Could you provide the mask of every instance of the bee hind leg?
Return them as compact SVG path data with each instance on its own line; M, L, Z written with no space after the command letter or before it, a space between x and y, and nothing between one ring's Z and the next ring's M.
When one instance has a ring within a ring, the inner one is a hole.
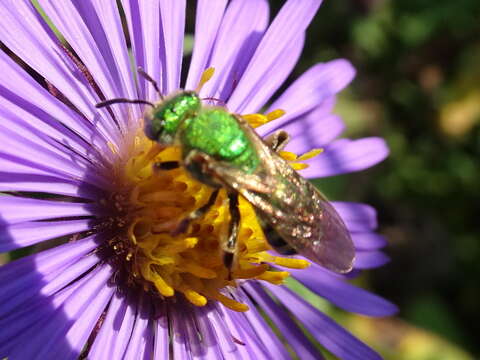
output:
M263 139L266 145L270 147L274 152L278 152L284 149L285 147L288 143L290 139L290 137L286 131L282 130L277 131Z
M270 245L280 254L285 255L291 255L298 254L296 250L286 242L285 242L274 228L267 224L263 224L262 227L265 237Z
M177 226L171 233L172 236L175 236L181 233L184 233L187 229L189 224L193 221L200 218L209 211L209 210L214 204L217 198L220 189L215 189L211 194L206 204L197 209L192 212L186 217L181 220Z
M229 206L230 218L231 216L229 227L228 236L223 246L223 261L226 268L228 269L229 273L228 277L231 279L231 270L235 262L235 255L238 235L238 231L240 222L240 215L238 197L238 193L228 192Z

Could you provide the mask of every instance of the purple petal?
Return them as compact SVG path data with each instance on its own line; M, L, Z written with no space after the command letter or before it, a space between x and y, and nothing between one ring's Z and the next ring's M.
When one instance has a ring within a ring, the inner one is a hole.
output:
M381 360L380 356L337 324L331 319L322 313L284 286L277 286L266 284L266 286L277 298L295 316L317 341L337 357L344 360Z
M113 296L107 311L107 314L98 334L96 337L88 354L88 358L93 360L96 359L103 360L112 356L114 349L113 345L117 334L114 324L116 318L125 312L127 304L117 291Z
M169 341L169 323L167 315L167 312L165 308L165 304L164 303L157 306L159 308L158 311L159 316L157 319L155 329L156 329L154 341L154 359L168 359L169 355L170 348Z
M42 165L33 163L28 160L13 155L3 154L0 150L0 169L2 169L5 174L14 173L18 175L35 175L57 177L63 178L63 174L58 174L52 173L50 169L46 168ZM71 181L73 179L67 179Z
M390 259L387 255L380 251L357 251L355 260L354 267L358 269L370 269L380 267L388 263Z
M163 32L163 42L165 56L163 78L163 90L165 94L169 94L180 87L180 80L182 61L185 20L186 0L165 0L160 2L160 8L161 24Z
M100 261L95 255L87 256L71 264L64 266L59 265L48 273L44 274L38 273L32 263L29 274L17 278L6 286L2 287L3 292L0 296L3 300L0 309L0 313L4 315L10 312L21 311L37 306L35 304L44 297L52 295L85 274L95 266Z
M95 270L87 276L88 281L86 281L68 297L56 311L47 323L38 322L24 333L24 338L28 336L28 347L20 342L11 356L22 358L47 358L76 359L82 350L87 340L114 292L114 287L106 286L112 270L109 266L102 266L99 270Z
M189 350L189 356L193 359L213 358L210 356L213 354L207 354L207 350L205 345L203 342L203 333L201 338L199 338L198 333L198 327L195 316L190 306L187 305L185 309L181 310L181 306L177 307L177 311L182 313L181 317L183 322L182 327L185 338L185 349Z
M321 117L315 114L315 110L304 117L295 120L281 128L284 130L290 135L291 139L285 150L300 154L307 152L315 148L322 148L341 134L345 130L345 125L341 118L335 115L330 115Z
M186 330L187 324L185 323L183 311L179 311L178 309L174 309L173 311L169 311L169 318L171 319L172 329L173 359L192 359L190 347L190 342L188 338L187 329Z
M14 156L24 159L40 168L48 169L50 171L54 174L61 174L67 177L82 178L85 171L85 165L78 162L73 161L65 156L52 149L48 149L40 145L36 144L31 140L9 130L1 125L0 126L0 141L3 145L1 151L2 154Z
M116 65L106 63L103 53L108 51L108 47L99 49L82 16L75 7L72 2L65 1L59 2L48 0L38 0L41 7L59 30L87 68L98 86L107 99L122 97L126 94L120 92L121 84L119 80L116 81L109 69L111 65L114 70ZM112 119L109 121L103 121L102 123L107 131L116 133L117 129L115 123L111 117L107 108L97 111L102 114L102 119ZM127 107L124 103L119 106L111 107L116 119L128 119ZM91 19L94 14L87 16L87 19ZM124 125L123 121L119 121L120 125ZM100 101L100 99L96 99L94 103ZM109 31L115 31L115 29L109 29Z
M385 316L394 314L397 310L397 307L391 303L378 296L356 287L324 269L316 264L312 264L307 270L292 270L291 274L304 285L315 293L347 311L358 313L370 316Z
M240 359L245 358L247 354L244 348L241 353L242 346L237 346L234 341L229 329L220 312L218 309L219 305L216 303L209 302L206 307L200 308L205 317L206 318L201 320L210 325L215 331L216 338L223 354L225 358L232 358Z
M16 134L17 139L27 137L30 141L34 141L38 144L47 144L50 149L58 153L67 154L82 165L86 163L77 154L93 161L98 161L101 153L105 154L104 149L107 155L112 153L108 148L105 137L91 124L77 114L67 108L48 93L31 77L19 67L6 57L4 53L0 52L0 65L2 69L2 83L5 87L0 87L0 102L1 106L0 115L3 124Z
M230 343L229 342L226 348L224 342L225 334L221 334L221 329L216 328L214 324L210 320L208 316L208 312L212 311L211 307L195 307L192 315L195 320L196 326L202 335L202 343L204 352L201 356L206 359L217 359L226 358L230 355L231 349Z
M264 0L253 0L249 1L239 0L232 0L226 11L219 30L209 64L209 66L215 68L215 74L211 80L205 84L200 94L207 97L215 97L223 100L227 100L236 84L245 70L268 24L269 10L268 2Z
M0 135L0 140L5 145L0 152L0 167L4 171L10 173L23 173L35 175L44 175L58 177L68 180L76 180L83 183L89 183L95 186L109 188L107 181L99 172L88 171L85 167L73 161L33 143L17 134L5 131L4 135ZM6 137L7 133L11 136Z
M69 68L64 61L66 60L66 55L59 53L59 49L45 29L39 20L38 13L31 3L19 1L21 2L0 2L0 13L2 18L0 36L1 40L9 49L20 57L34 69L46 78L50 79L58 89L64 93L71 93L76 94L79 89L74 87L80 85L72 75ZM82 97L78 96L78 100ZM88 95L88 92L83 95Z
M90 138L89 134L87 138L83 138L76 133L65 128L65 126L72 125L74 129L76 128L83 132L75 120L76 115L64 113L65 116L63 124L58 120L53 118L54 113L49 114L44 111L50 107L46 105L41 109L19 97L9 89L5 88L0 88L0 116L2 125L17 133L20 133L39 144L47 145L51 148L55 148L69 154L80 154L84 157L94 158L92 152L91 144L89 145L86 139ZM8 79L2 76L2 84L8 88L11 81L16 83L17 90L28 91L22 95L29 98L31 102L35 97L43 97L34 95L38 89L29 85L21 86L21 81L14 76ZM44 94L46 103L55 101L48 94ZM9 69L5 67L2 67L3 74L8 73ZM0 52L0 64L2 64L2 56ZM34 94L27 93L32 90ZM89 128L88 133L92 133ZM45 91L41 88L40 92ZM72 115L70 120L69 115Z
M370 232L363 232L359 233L355 232L351 233L352 239L357 250L376 250L383 247L387 245L386 239L382 236L378 234Z
M371 206L366 204L346 202L332 202L332 204L341 217L350 232L361 232L370 231L377 228L377 217L375 208Z
M313 66L298 78L270 107L268 111L276 109L283 109L287 113L279 119L265 125L261 128L263 133L269 132L288 123L314 109L319 108L318 114L328 114L327 110L331 108L335 95L350 83L354 76L355 70L347 60L339 59L325 63L321 63Z
M95 238L90 237L78 241L69 243L38 253L23 258L9 263L0 267L0 282L1 286L0 299L0 313L6 311L7 303L9 299L13 298L15 294L23 296L28 293L24 298L29 299L32 293L39 290L31 290L35 286L42 286L47 285L45 281L40 279L49 275L53 272L64 268L77 261L83 256L97 247ZM17 290L21 288L26 288L21 293ZM14 306L20 303L13 301Z
M6 136L12 145L10 150L22 152L21 148L27 146L28 148L33 147L37 149L44 149L43 152L47 152L57 158L66 159L75 166L84 169L92 166L91 161L88 157L88 150L84 148L80 148L74 149L75 145L71 142L62 143L62 139L53 138L47 133L39 131L38 127L34 127L23 121L27 119L32 123L40 121L29 114L25 113L21 110L17 113L13 113L7 109L11 106L3 107L3 102L0 98L0 122L1 120L0 130L2 136Z
M75 360L82 351L96 324L109 302L116 288L103 284L104 286L98 288L98 290L91 293L93 296L90 298L85 310L80 313L76 321L66 333L63 332L58 335L57 339L63 339L67 340L71 348L67 356L64 348L56 340L52 345L54 346L45 346L43 353L44 357L52 355L56 358L69 359Z
M2 332L0 332L0 357L9 356L9 358L15 358L13 353L16 347L20 353L23 351L23 347L25 343L29 343L32 337L30 333L33 325L38 324L45 324L49 322L56 310L58 310L68 297L95 275L98 271L94 270L86 276L72 283L53 296L47 297L39 297L27 307L21 307L18 311L12 312L5 317L2 317ZM62 326L67 320L65 318L58 323ZM64 341L65 347L70 347ZM40 330L36 332L42 333Z
M301 171L301 175L307 178L325 177L363 170L377 164L382 161L388 156L389 150L384 140L376 137L370 137L357 140L340 139L333 142L329 145L325 147L325 151L320 155L310 160L308 168Z
M257 310L254 304L250 300L250 299L241 292L239 292L238 297L240 301L248 305L250 309L244 313L245 317L250 324L252 328L260 339L264 345L268 350L271 358L276 359L289 359L290 357L285 347L280 340L275 334L271 328Z
M138 98L133 75L131 71L131 65L120 15L116 2L97 0L75 2L74 4L92 35L93 39L96 43L109 69L116 86L122 96L131 99ZM137 119L141 116L140 107L133 105L129 105L129 108L134 110L133 118Z
M105 138L97 133L96 129L93 125L65 106L57 100L43 88L17 64L12 61L7 55L0 51L0 65L2 69L2 87L0 87L0 95L6 100L2 100L6 107L2 110L5 114L9 113L31 114L31 119L26 119L21 123L28 123L33 127L57 139L62 143L68 144L78 152L82 152L80 148L82 146L86 149L97 143L94 139L100 137L105 142ZM67 131L62 125L63 124L73 131Z
M310 359L324 359L321 355L314 347L310 341L306 337L303 332L286 312L286 311L275 303L260 285L258 282L251 281L242 285L242 286L253 298L273 322L282 335L294 350L299 359L305 360Z
M193 53L185 86L185 89L194 89L197 85L203 72L206 68L218 31L227 4L227 0L199 0L197 4L196 15L195 33Z
M50 269L50 260L54 261L53 267L56 267L57 262L64 264L81 257L92 250L97 246L96 237L88 237L83 239L58 246L42 252L33 254L11 262L0 267L0 283L8 282L13 279L7 280L11 277L22 275L20 274L30 272L30 264L34 264L36 271L45 271L45 266Z
M30 222L15 224L8 226L3 224L0 233L0 252L4 252L23 247L35 244L39 242L84 231L91 229L91 220L73 220L71 221L43 222Z
M153 331L150 319L152 316L150 309L151 305L149 301L142 298L139 301L139 311L137 314L135 323L130 340L129 342L123 359L127 360L132 359L147 359L151 358L150 351L146 348L153 348Z
M336 96L334 95L324 100L319 104L318 104L309 112L298 117L293 118L287 114L278 119L259 127L256 131L262 136L264 136L274 131L288 127L292 130L295 136L304 136L303 131L304 133L303 123L304 119L311 116L312 122L314 118L317 122L322 122L324 118L330 116L336 104ZM273 106L270 106L269 111L274 110ZM298 82L304 75L304 74L296 80ZM295 139L291 139L292 142ZM288 116L288 118L284 117Z
M133 296L131 299L124 299L124 302L117 313L116 312L112 327L106 329L109 331L113 331L110 355L112 359L122 359L124 355L133 332L134 326L137 317L138 303L138 298Z
M58 178L58 177L43 175L34 175L27 170L23 173L5 172L6 171L0 172L0 191L21 191L56 194L94 200L98 199L100 197L98 190L84 183L83 184L79 181Z
M284 54L278 60L278 62L273 63L266 74L264 75L266 80L257 86L251 88L251 92L256 95L252 97L247 101L245 101L241 110L235 110L236 112L251 113L259 111L286 79L293 69L299 58L305 41L305 34L303 33L286 48Z
M2 20L0 24L0 39L7 47L58 89L62 94L66 94L69 100L89 119L94 119L99 112L94 106L97 98L93 90L71 60L59 46L58 41L48 27L44 23L39 21L40 15L30 2L17 1L15 2L0 2L0 16ZM98 122L96 125L103 135L114 142L118 139L118 130L113 122L106 116L107 121ZM26 92L14 92L18 94Z
M0 218L5 222L11 223L63 217L61 218L77 216L90 216L92 213L85 204L77 203L31 199L13 196L0 196Z
M242 112L257 94L251 89L261 88L261 84L265 81L265 76L270 75L269 71L274 64L281 62L287 50L305 31L320 5L321 0L308 0L302 1L294 0L290 0L285 3L265 34L262 39L238 84L229 100L229 107L235 111ZM273 92L277 89L269 89Z
M123 7L125 12L134 54L136 65L142 67L153 79L161 84L161 68L162 70L161 60L164 56L160 49L160 7L159 0L140 1L134 0L123 0ZM152 85L141 76L138 79L140 85L139 98L154 101L158 100L158 95Z
M228 309L222 308L222 315L227 327L229 330L233 338L244 343L246 346L237 345L237 348L240 353L242 359L272 359L269 356L269 349L266 349L262 341L261 336L262 334L259 335L253 330L251 325L243 313L239 313Z

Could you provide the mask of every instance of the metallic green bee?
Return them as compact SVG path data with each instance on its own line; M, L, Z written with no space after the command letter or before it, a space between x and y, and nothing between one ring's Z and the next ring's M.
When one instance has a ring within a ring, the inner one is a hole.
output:
M286 145L289 136L283 131L278 131L263 141L241 116L228 112L224 107L202 106L202 100L196 91L182 91L156 104L141 100L113 99L97 104L97 108L123 102L150 104L151 108L144 113L146 136L162 145L178 145L182 152L182 162L167 162L156 164L157 168L167 170L182 166L197 180L215 189L205 205L194 211L181 222L173 234L184 232L191 221L203 216L213 205L221 188L227 188L231 218L228 237L222 245L225 265L229 270L234 264L240 214L237 201L239 193L252 204L262 224L266 238L272 247L282 254L299 254L335 272L345 273L352 269L354 254L353 243L344 223L333 207L313 185L298 174L277 152ZM155 87L159 93L156 83L146 74L142 73Z

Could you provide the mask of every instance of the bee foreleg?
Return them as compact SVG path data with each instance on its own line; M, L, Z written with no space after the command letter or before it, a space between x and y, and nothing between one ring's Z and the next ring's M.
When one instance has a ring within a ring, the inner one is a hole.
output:
M239 225L240 223L240 215L238 197L238 193L232 192L228 192L230 220L228 236L223 246L224 255L223 256L223 261L225 266L230 272L235 260L235 254L237 242Z
M192 212L186 217L180 221L180 222L177 226L171 233L172 236L175 236L186 231L190 223L195 220L198 219L208 212L208 211L214 204L217 198L220 189L215 189L211 194L206 204L205 204L199 208Z

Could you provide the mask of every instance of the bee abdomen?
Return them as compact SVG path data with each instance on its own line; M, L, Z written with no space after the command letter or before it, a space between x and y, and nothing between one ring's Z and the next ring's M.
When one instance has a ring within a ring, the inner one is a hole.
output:
M282 239L278 233L274 228L268 225L264 224L262 227L265 236L269 244L279 253L283 255L292 255L297 253L297 251Z

